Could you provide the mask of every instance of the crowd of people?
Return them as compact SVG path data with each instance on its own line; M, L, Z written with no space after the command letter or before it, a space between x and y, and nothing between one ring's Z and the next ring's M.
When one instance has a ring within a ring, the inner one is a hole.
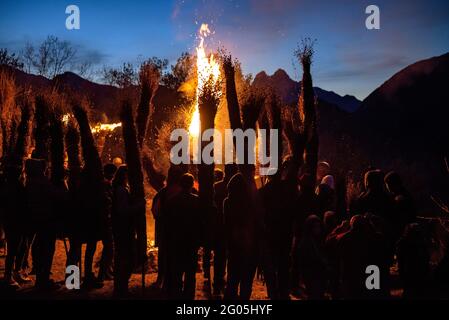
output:
M203 246L203 267L204 277L213 281L213 294L230 300L251 298L254 277L258 274L264 279L269 299L289 299L292 294L310 299L390 299L393 280L389 270L397 265L404 298L431 298L446 294L449 252L447 244L449 233L440 219L418 219L413 199L403 184L400 176L393 171L385 175L381 170L370 169L365 174L361 193L342 217L337 214L335 185L329 164L321 162L316 181L306 173L299 178L299 185L281 172L258 187L242 175L235 164L226 164L224 174L216 169L215 197L216 215L213 219L202 218L200 204L193 185L193 177L175 166L169 170L167 186L154 197L152 211L156 221L157 244L159 248L159 268L157 284L172 298L193 299L198 260L198 247ZM366 280L370 273L366 271L369 266L377 267L380 286L374 289L367 287ZM213 255L213 278L210 273L211 251ZM282 170L288 170L288 160ZM434 252L441 252L437 258Z
M289 163L287 158L278 173L258 182L243 175L236 164L226 164L223 171L215 169L214 211L206 210L198 195L195 178L186 167L171 165L165 185L153 198L151 210L155 220L155 241L158 248L158 273L155 285L164 297L172 299L195 299L196 275L201 266L204 276L212 285L214 297L230 300L247 300L251 298L254 278L259 276L265 283L269 299L290 299L291 295L309 299L387 299L391 297L392 279L390 270L396 265L404 298L425 298L446 296L449 283L449 231L441 220L418 218L413 198L397 173L371 169L366 172L362 186L363 191L348 207L343 214L338 214L336 186L330 165L324 162L319 163L317 177L303 174L293 179L288 175ZM35 287L40 290L52 290L60 286L50 279L57 238L67 239L67 265L77 265L81 262L82 247L85 243L83 288L101 288L105 280L113 280L115 296L127 296L130 276L136 269L135 213L145 207L145 201L136 202L131 197L128 184L128 169L126 165L106 164L103 168L104 183L101 191L94 190L89 179L81 172L78 186L56 186L49 177L46 160L30 158L21 166L7 168L1 178L1 199L2 225L7 241L4 282L8 287L17 288L32 281L28 275L30 270L36 274ZM379 288L367 288L367 266L379 268ZM94 270L94 254L100 240L103 248L97 275ZM101 202L93 201L93 197L105 198Z

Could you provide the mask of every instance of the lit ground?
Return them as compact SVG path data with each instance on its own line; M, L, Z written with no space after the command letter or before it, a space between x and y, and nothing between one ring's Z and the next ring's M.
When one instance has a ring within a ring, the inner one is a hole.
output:
M108 299L112 297L113 281L104 281L104 288L89 290L68 290L64 287L50 294L41 294L37 295L31 284L24 286L16 292L8 292L0 291L8 298L16 297L18 298L43 299L47 298L58 299ZM151 286L156 281L156 274L154 271L146 274L146 288L143 295L141 288L141 274L133 274L130 283L131 294L129 298L144 299L162 299L164 298L159 291ZM55 281L63 283L64 279L66 256L63 242L58 240L56 244L56 251L53 263L52 273L52 277ZM196 299L211 299L210 290L204 281L202 271L197 274L197 282ZM252 299L265 299L266 295L265 286L257 279L255 282ZM4 267L4 256L0 260L0 273L3 277ZM101 244L98 244L95 260L96 262L99 258L99 254L101 251ZM29 276L34 279L35 276Z
M7 298L42 299L50 298L55 299L108 299L112 297L113 281L104 281L104 288L89 290L68 290L63 286L58 290L49 294L36 293L33 289L32 284L22 286L17 292L6 290L0 282L0 298ZM141 274L133 274L130 283L130 298L141 299L164 299L160 291L151 286L156 280L156 271L150 267L150 271L146 274L145 281L146 288L143 294L141 288ZM56 243L56 250L53 262L52 271L52 279L62 284L65 278L66 253L63 241L59 240ZM197 272L197 282L196 299L211 299L209 286L204 281L202 272ZM266 292L262 282L256 279L252 297L254 299L266 299ZM150 243L154 238L154 221L149 213L147 215L148 237ZM97 249L94 260L95 270L98 273L97 263L100 257L102 249L101 241L97 244ZM0 278L3 278L5 258L3 255L0 259ZM33 280L35 276L30 276ZM146 207L150 208L150 204Z
M50 294L37 294L33 290L32 285L27 285L15 292L8 292L0 291L0 295L7 295L2 298L12 298L14 297L26 299L45 299L49 298L54 299L108 299L112 297L113 281L105 281L103 288L86 291L84 290L68 290L64 287ZM141 275L137 274L133 274L130 283L130 299L165 299L158 290L151 286L156 281L156 273L150 271L146 276L145 282L146 288L143 294L141 288ZM63 242L58 240L56 244L56 252L53 264L52 273L52 277L54 280L62 283L64 279L65 266L66 256ZM196 299L199 300L211 299L209 286L204 281L202 271L197 274L197 282ZM252 299L260 300L267 298L265 287L261 280L257 279L254 281ZM3 276L4 266L4 256L0 260L0 275ZM98 244L95 260L98 261L101 250L101 244ZM398 289L392 291L393 296L399 296L402 291Z

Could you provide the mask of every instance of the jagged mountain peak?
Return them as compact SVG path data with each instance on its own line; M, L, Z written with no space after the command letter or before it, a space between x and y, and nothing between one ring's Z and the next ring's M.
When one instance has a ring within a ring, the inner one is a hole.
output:
M270 76L264 71L259 72L254 79L253 85L257 87L266 87L268 86L274 88L285 104L290 104L296 102L300 91L300 83L293 80L284 69L278 69ZM354 112L359 106L361 102L353 96L349 95L341 96L334 92L325 90L315 86L315 93L319 99L331 104L338 106L341 109L347 112Z

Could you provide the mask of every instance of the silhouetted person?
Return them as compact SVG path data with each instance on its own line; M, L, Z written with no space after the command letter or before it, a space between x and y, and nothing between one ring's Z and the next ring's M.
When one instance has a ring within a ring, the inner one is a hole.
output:
M290 285L290 277L291 255L295 217L297 209L298 194L296 182L285 178L286 170L284 166L279 174L273 176L269 176L270 179L265 186L260 189L260 197L263 201L264 211L263 261L264 275L267 285L268 295L270 299L289 299Z
M167 273L167 258L166 219L166 214L165 214L167 205L173 197L177 195L181 190L180 183L180 179L183 174L183 169L178 166L171 166L169 169L166 184L155 196L153 199L151 211L155 220L155 246L158 247L158 273L156 283L156 287L167 289L165 281Z
M80 218L82 216L80 212L82 211L81 200L80 183L80 179L70 179L68 184L69 186L68 190L69 198L68 214L68 218L66 224L66 230L67 230L70 247L68 253L66 264L69 265L80 265L81 261L82 240L81 233L83 222Z
M402 234L404 230L405 226L416 221L416 210L412 196L410 194L403 185L402 180L397 173L392 171L387 174L384 179L387 189L391 195L393 200L393 221L394 223L392 232L393 231L395 239L399 238Z
M204 277L207 281L211 279L210 274L210 269L211 263L210 265L212 255L212 251L214 251L214 262L215 260L215 252L214 248L215 244L214 245L216 235L215 232L218 212L217 213L218 207L217 210L213 210L212 216L208 224L210 229L206 231L210 232L209 239L203 248L203 271ZM222 170L216 168L214 171L214 183L217 183L223 180L224 174Z
M362 214L369 213L378 216L382 218L391 226L393 220L392 213L392 203L391 199L388 194L384 189L383 174L380 170L370 170L365 174L364 181L365 191L358 197L356 208L357 214Z
M413 223L406 226L404 232L397 245L397 255L400 278L404 289L403 296L405 298L424 298L428 296L427 287L429 282L430 268L430 256L429 247L423 232L423 230L417 223Z
M336 213L333 211L326 211L324 214L323 222L324 228L324 234L326 238L338 225L338 222Z
M384 240L380 234L374 231L369 221L365 216L357 215L352 217L350 224L351 226L350 230L340 237L338 244L338 254L340 261L341 271L342 297L347 299L389 298L389 293L388 279L389 277L389 264L390 264L387 246ZM380 289L369 290L366 286L366 280L368 276L366 273L366 268L371 265L377 266L379 270Z
M334 300L341 298L341 287L340 283L341 275L341 264L338 247L339 241L350 229L350 224L349 220L344 220L328 234L325 241L325 249L329 267L329 292Z
M28 213L25 211L23 217L25 217L21 224L22 240L19 247L17 254L15 266L14 271L14 277L20 284L24 284L32 282L32 279L28 275L28 270L29 266L28 259L30 249L33 242L34 237L34 233L33 228L30 224L28 220ZM20 212L25 206L25 202L17 208Z
M393 202L390 196L386 191L384 187L383 174L380 170L370 170L365 174L364 181L365 190L359 197L356 203L355 213L363 215L364 214L370 214L375 216L374 218L376 222L376 231L380 232L385 236L390 248L389 251L392 254L396 242L398 237L394 231L397 224L393 209Z
M223 179L215 183L214 188L214 201L217 208L217 215L214 220L212 225L214 237L213 241L214 261L214 281L213 286L214 294L217 295L224 291L226 263L226 243L223 208L223 203L228 193L227 187L230 180L238 171L238 168L236 164L226 164Z
M315 190L315 179L309 174L306 173L301 175L299 182L299 191L294 227L294 238L292 252L292 258L293 260L291 274L291 289L293 293L298 294L299 290L300 275L299 268L299 244L302 238L304 223L308 216L315 213L317 204Z
M226 289L224 298L228 300L237 300L235 299L249 300L251 296L253 279L257 268L258 246L256 235L257 235L257 220L255 206L252 200L253 196L249 186L242 174L238 173L230 180L228 187L228 196L224 202L224 217L226 238L228 253L228 272Z
M324 248L323 227L322 222L319 217L315 215L311 215L306 220L304 224L303 233L299 246L299 264L300 270L305 286L308 299L317 300L324 299L324 295L327 287L328 271L328 263Z
M335 211L335 193L334 189L329 186L328 184L322 183L316 188L316 213L322 220L324 217L324 213L328 211Z
M98 277L100 281L107 280L111 280L113 277L113 271L112 267L113 261L113 239L112 228L111 211L113 192L112 182L115 174L117 170L117 168L114 164L110 163L105 165L103 169L104 177L104 182L106 197L108 202L106 210L101 225L101 238L103 246L103 250L101 256L99 273Z
M22 267L24 257L20 253L20 248L25 240L25 232L26 210L24 200L24 187L20 179L22 172L22 166L9 166L6 170L6 180L1 184L0 199L0 205L3 213L2 218L7 244L7 253L5 261L5 267L4 280L7 285L13 287L18 288L20 284L26 282L24 278L20 272Z
M111 218L112 216L112 228L114 240L114 295L120 297L126 296L128 292L128 283L132 272L133 264L133 254L134 232L133 219L134 215L138 213L145 204L143 201L135 203L131 202L128 183L128 170L126 165L123 165L118 168L113 180L112 186L113 190Z
M78 188L70 191L71 201L72 219L70 235L70 249L67 264L72 266L81 262L82 246L85 242L86 246L84 254L84 274L83 287L87 289L94 288L101 288L103 285L103 279L96 278L93 269L93 261L98 241L105 237L107 226L107 204L102 204L101 201L106 200L106 195L103 200L99 198L100 194L99 190L94 190L88 174L85 169L81 173Z
M194 184L194 179L192 175L187 173L180 178L181 191L171 199L166 208L168 261L168 265L170 280L168 290L169 297L173 299L186 299L193 300L195 297L197 258L197 254L201 239L200 233L201 229L202 215L200 211L199 197L191 192Z
M52 206L58 196L49 180L45 175L46 169L46 164L44 160L32 159L27 159L25 165L26 174L25 197L26 209L30 217L30 224L34 226L35 234L34 244L35 248L33 255L33 266L36 271L36 287L40 289L51 289L55 288L54 282L50 280L50 275L53 258L55 250L56 235L57 231L56 223L57 221L53 206Z

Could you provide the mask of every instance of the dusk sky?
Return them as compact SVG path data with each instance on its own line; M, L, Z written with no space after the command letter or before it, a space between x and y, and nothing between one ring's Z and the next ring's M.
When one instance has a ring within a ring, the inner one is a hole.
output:
M79 54L90 58L99 67L106 65L117 65L125 61L136 61L139 55L145 57L157 56L174 62L183 51L193 52L196 45L196 31L202 23L208 23L215 32L209 48L224 47L242 62L245 72L255 74L262 70L270 74L280 68L285 69L293 79L298 80L301 69L294 63L293 52L301 38L306 36L317 39L316 54L313 67L314 85L341 94L352 94L362 99L396 72L416 61L449 52L449 0L416 1L412 0L325 0L254 0L238 1L234 0L132 1L89 1L85 0L57 1L42 0L38 1L0 0L0 47L18 52L27 41L36 42L51 34L70 41L77 46ZM81 13L81 30L69 30L65 29L65 7L71 4L79 6ZM381 30L367 30L365 26L365 8L372 3L379 6L381 14Z

